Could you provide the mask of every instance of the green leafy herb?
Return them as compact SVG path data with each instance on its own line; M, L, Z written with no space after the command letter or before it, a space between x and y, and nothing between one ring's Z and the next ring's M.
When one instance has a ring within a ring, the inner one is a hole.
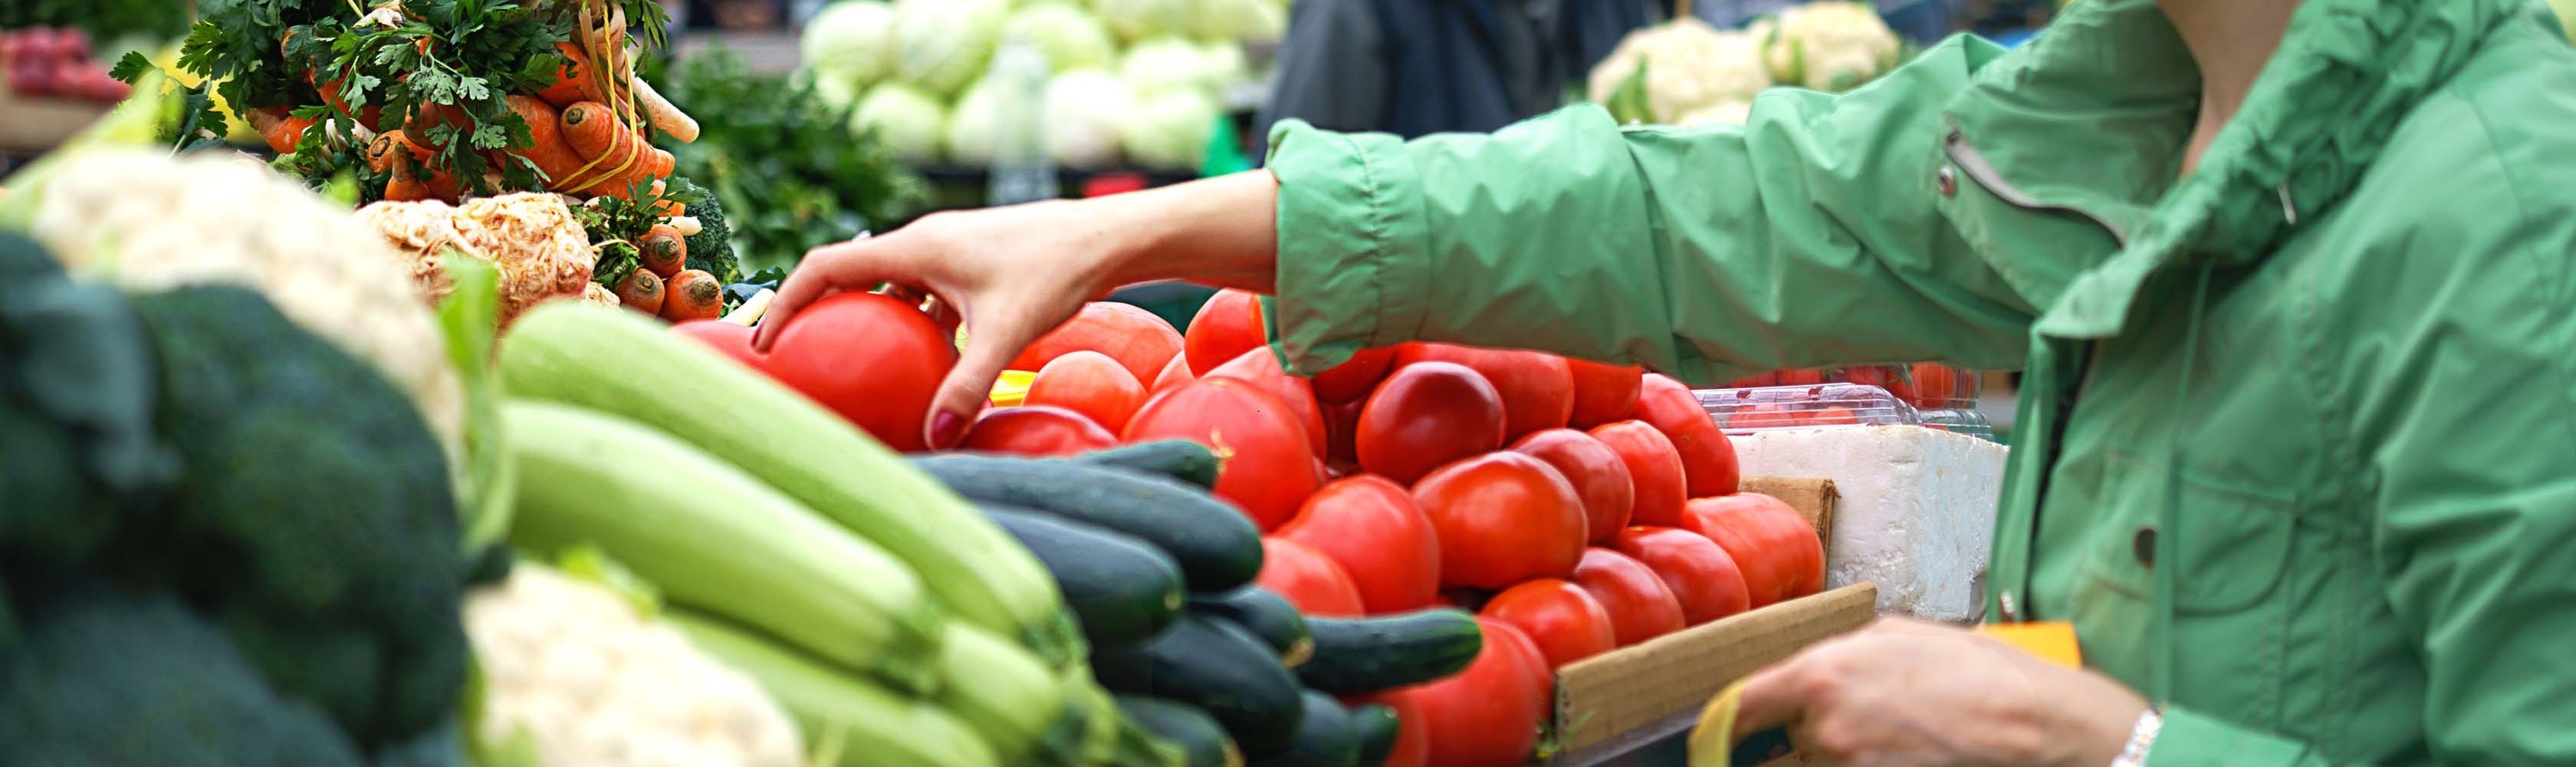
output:
M703 197L704 191L675 176L662 192L654 193L649 182L639 182L631 189L627 199L610 196L595 198L587 204L573 207L575 220L583 225L591 242L601 244L593 273L593 282L612 288L640 265L640 250L633 244L663 219L658 211L671 202L684 206Z

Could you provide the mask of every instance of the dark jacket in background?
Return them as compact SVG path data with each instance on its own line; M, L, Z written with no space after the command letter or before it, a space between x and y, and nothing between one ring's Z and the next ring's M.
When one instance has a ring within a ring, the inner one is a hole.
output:
M1562 13L1566 7L1592 4L1586 0L1296 0L1289 31L1279 51L1272 94L1256 121L1260 129L1290 117L1335 130L1388 132L1407 137L1454 131L1487 132L1560 106L1577 65L1568 61Z

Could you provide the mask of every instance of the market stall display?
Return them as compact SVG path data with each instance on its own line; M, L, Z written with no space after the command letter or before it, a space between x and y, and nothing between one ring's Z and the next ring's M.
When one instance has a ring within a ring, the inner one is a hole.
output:
M1104 0L1100 2L1015 4L998 0L846 0L824 7L806 26L800 41L807 74L825 99L859 105L850 128L878 135L898 155L914 163L983 166L993 161L996 145L1028 119L1043 126L1045 150L1057 166L1086 170L1126 167L1188 171L1198 169L1219 121L1242 87L1258 79L1247 63L1246 46L1273 43L1285 32L1286 3L1275 0ZM1046 74L1034 94L1043 107L1024 116L1004 107L1031 100L1007 73L991 68L999 48L1024 44L1039 54Z

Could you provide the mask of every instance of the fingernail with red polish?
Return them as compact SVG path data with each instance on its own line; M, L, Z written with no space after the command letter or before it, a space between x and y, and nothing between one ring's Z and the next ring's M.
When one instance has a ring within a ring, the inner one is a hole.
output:
M930 444L935 449L945 449L953 446L960 442L968 422L964 415L953 411L937 413L931 423Z

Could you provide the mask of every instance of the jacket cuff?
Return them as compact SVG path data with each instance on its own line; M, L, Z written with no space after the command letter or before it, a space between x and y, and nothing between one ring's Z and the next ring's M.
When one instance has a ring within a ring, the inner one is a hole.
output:
M2297 765L2306 761L2307 746L2300 742L2224 722L2186 709L2168 708L2162 711L2162 723L2145 761L2145 767L2196 767L2208 765Z
M1358 351L1411 340L1423 325L1427 300L1427 218L1419 202L1419 178L1400 138L1388 134L1324 132L1298 120L1285 120L1270 131L1267 166L1279 184L1276 212L1277 244L1277 300L1267 316L1272 344L1292 372L1308 374L1330 368Z

